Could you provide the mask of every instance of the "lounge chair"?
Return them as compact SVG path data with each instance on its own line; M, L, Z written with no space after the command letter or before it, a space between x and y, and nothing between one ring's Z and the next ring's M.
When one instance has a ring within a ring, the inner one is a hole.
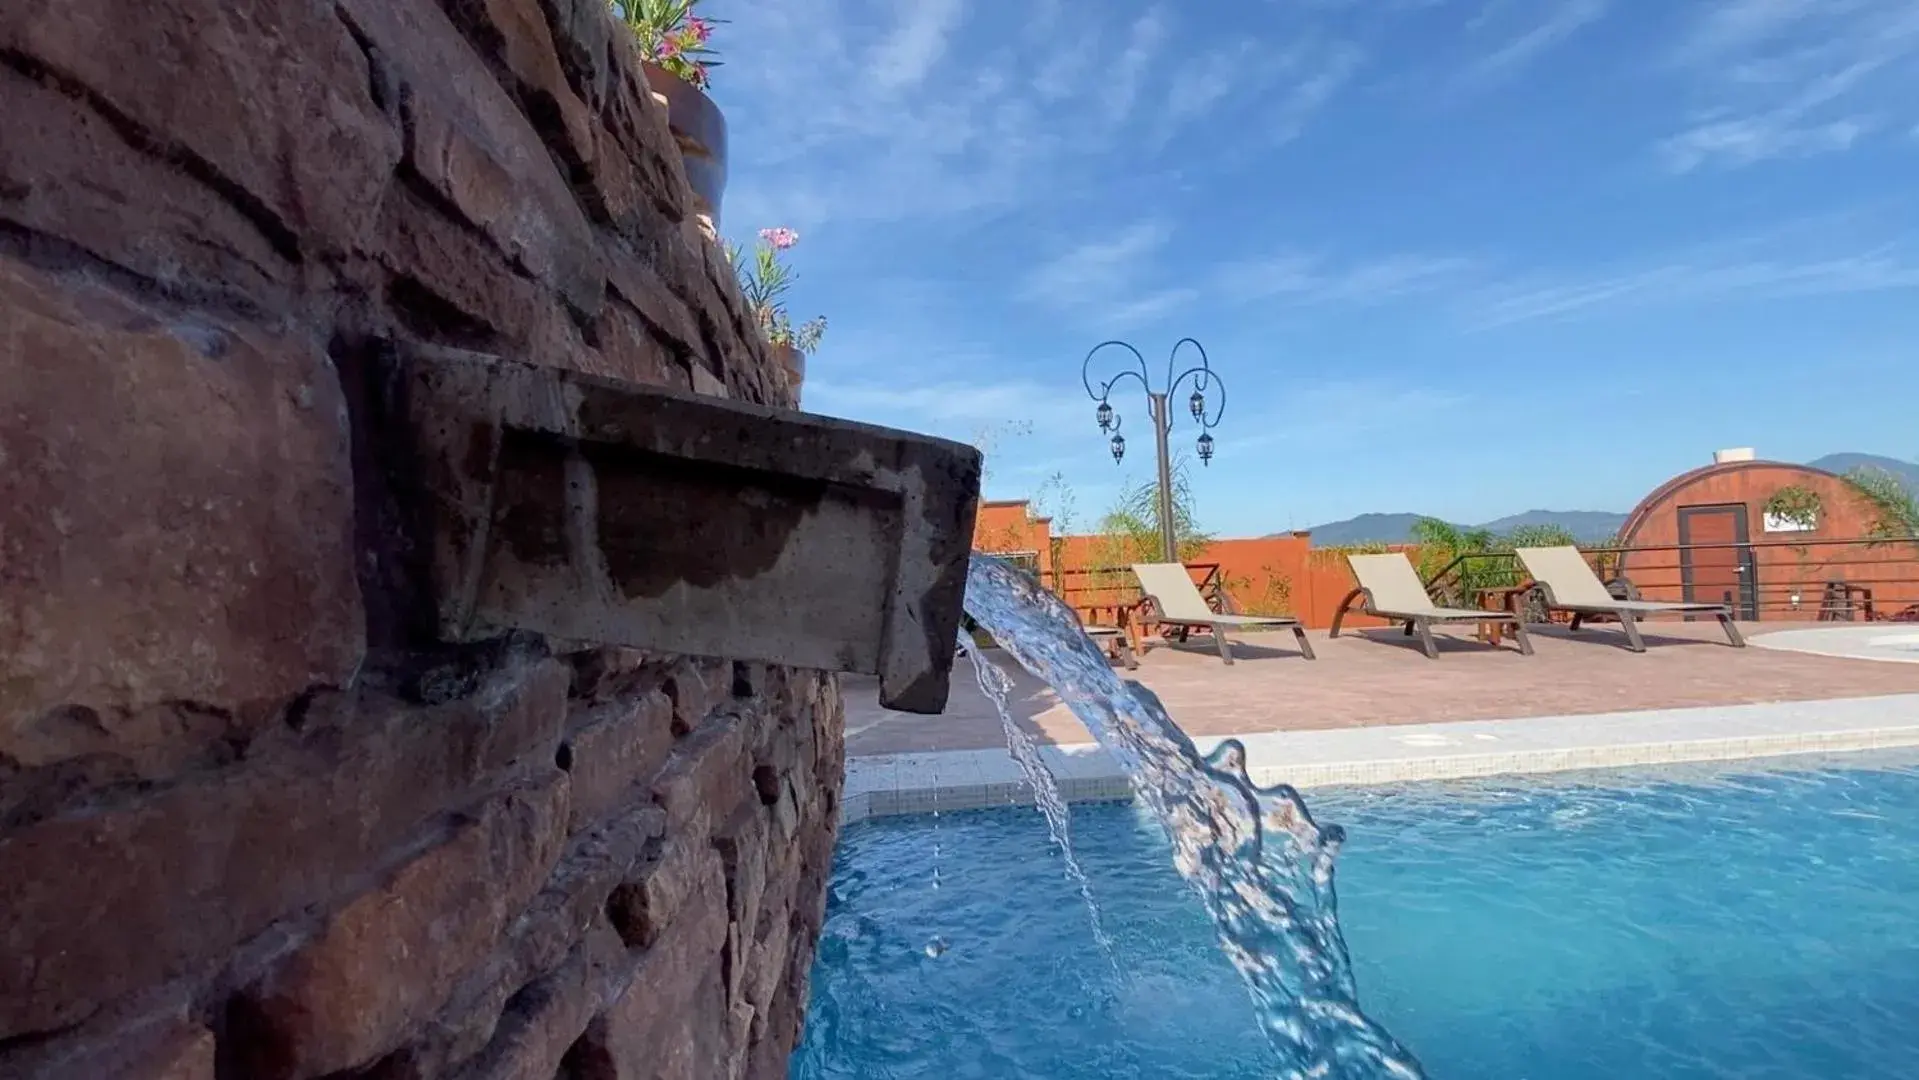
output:
M1248 616L1217 613L1208 607L1183 563L1156 564L1134 564L1131 568L1147 598L1153 600L1160 624L1178 627L1200 627L1211 631L1222 662L1231 665L1234 660L1225 630L1229 628L1244 630L1264 628L1292 629L1302 654L1308 661L1316 658L1303 626L1297 619L1289 617Z
M1609 615L1618 618L1632 652L1646 652L1636 620L1650 614L1709 614L1717 618L1734 647L1745 647L1745 642L1734 621L1732 609L1726 604L1626 600L1613 597L1575 547L1560 546L1541 548L1516 548L1515 553L1539 590L1549 610L1572 613L1571 631L1579 630L1583 621L1593 616Z
M1427 657L1437 659L1438 652L1431 628L1436 623L1503 623L1512 625L1516 642L1522 655L1534 654L1522 620L1514 612L1442 607L1435 605L1407 557L1399 552L1380 554L1356 554L1346 556L1359 585L1344 597L1335 615L1330 636L1337 638L1344 618L1356 601L1361 601L1364 614L1404 623L1405 635L1417 634Z

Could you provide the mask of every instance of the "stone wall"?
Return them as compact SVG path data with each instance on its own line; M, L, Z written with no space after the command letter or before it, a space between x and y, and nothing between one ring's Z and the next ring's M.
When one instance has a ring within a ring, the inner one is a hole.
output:
M748 322L720 253L697 231L675 146L602 0L9 0L0 10L0 786L0 1076L160 1078L779 1077L798 1031L833 839L843 764L837 683L812 673L511 637L477 647L436 647L391 595L405 539L382 526L365 496L374 461L343 372L375 370L399 343L448 346L779 405L791 399Z

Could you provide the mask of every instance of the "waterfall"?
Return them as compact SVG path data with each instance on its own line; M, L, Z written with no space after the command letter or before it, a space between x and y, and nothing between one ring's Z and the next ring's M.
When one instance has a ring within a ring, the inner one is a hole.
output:
M1286 1080L1368 1080L1424 1077L1414 1057L1362 1011L1338 918L1333 863L1343 835L1339 827L1318 825L1295 789L1285 785L1262 789L1250 782L1242 744L1228 739L1211 755L1203 755L1147 688L1121 679L1066 605L1027 574L992 556L974 555L969 568L965 611L1028 671L1048 684L1128 774L1137 796L1161 822L1173 847L1175 867L1196 892L1214 922L1222 949L1247 984L1260 1024L1280 1059ZM1004 695L989 693L1009 726ZM1013 738L1015 759L1028 766ZM1054 838L1066 845L1063 827ZM975 665L991 663L974 654Z

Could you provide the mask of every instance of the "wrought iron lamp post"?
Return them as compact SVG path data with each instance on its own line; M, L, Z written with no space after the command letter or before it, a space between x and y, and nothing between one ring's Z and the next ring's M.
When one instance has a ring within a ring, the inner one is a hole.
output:
M1208 464L1214 453L1214 441L1210 431L1223 416L1225 394L1223 380L1211 369L1205 351L1197 341L1189 337L1176 342L1168 358L1167 377L1162 390L1153 390L1147 363L1137 349L1125 342L1113 340L1101 343L1090 350L1082 364L1082 379L1089 396L1098 403L1095 417L1102 432L1110 434L1110 449L1116 465L1123 459L1126 443L1120 431L1121 419L1108 400L1115 386L1128 377L1136 378L1145 392L1156 441L1158 477L1159 526L1163 561L1178 562L1169 438L1173 422L1171 399L1188 377L1194 379L1194 389L1187 403L1192 416L1202 429L1196 446L1203 465ZM1102 349L1117 346L1131 353L1137 364L1137 369L1129 367L1096 386L1089 377L1091 361ZM1199 354L1199 363L1174 376L1174 370L1181 348L1190 344ZM1217 384L1217 408L1210 408L1205 392Z

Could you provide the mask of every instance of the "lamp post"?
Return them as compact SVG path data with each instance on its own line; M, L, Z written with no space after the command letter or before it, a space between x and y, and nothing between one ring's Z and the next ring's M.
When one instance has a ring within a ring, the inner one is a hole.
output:
M1203 465L1209 464L1215 448L1210 431L1223 416L1225 394L1223 380L1211 369L1204 348L1190 336L1176 342L1168 358L1166 380L1161 390L1153 390L1147 363L1137 349L1124 341L1106 341L1090 350L1082 364L1082 379L1089 396L1099 404L1095 415L1102 433L1110 433L1110 450L1117 466L1125 454L1125 441L1120 431L1121 419L1108 400L1115 386L1129 376L1137 379L1145 393L1155 436L1157 458L1159 523L1163 562L1178 562L1169 440L1173 421L1171 398L1189 377L1194 379L1194 389L1187 403L1190 413L1202 430L1196 446ZM1129 367L1095 386L1089 375L1091 362L1102 349L1117 346L1132 354L1138 369ZM1191 345L1199 354L1199 363L1175 375L1174 370L1182 346ZM1210 384L1218 385L1217 408L1210 412L1206 394Z

